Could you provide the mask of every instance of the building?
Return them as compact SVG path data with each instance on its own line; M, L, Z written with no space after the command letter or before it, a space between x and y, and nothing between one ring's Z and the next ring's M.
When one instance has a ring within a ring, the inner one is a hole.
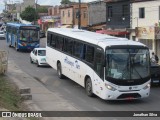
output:
M102 29L102 27L106 25L106 4L105 2L101 0L102 1L98 1L90 2L88 4L88 25L90 28L90 30L97 30Z
M77 27L79 23L78 24L79 20L78 22L79 18L78 20L79 16L79 4L77 3L71 3L73 4L62 5L60 6L60 10L61 24L65 27ZM81 15L80 24L81 28L84 28L88 26L88 8L87 3L81 3L80 8L81 8L80 11Z
M48 10L48 15L53 16L59 16L60 14L59 6L52 6L54 7L49 7Z
M132 4L131 5L131 25L132 31L130 35L131 38L133 38L135 37L137 41L139 41L147 45L150 49L150 50L155 52L159 57L160 59L160 25L159 27L160 19L160 1L158 0L131 0Z
M49 28L57 27L61 26L60 21L61 23L60 18L60 13L59 6L55 6L51 7L48 7L48 11L47 15L43 14L43 17L42 15L38 21L39 26L40 24L41 29L45 31Z
M106 4L106 29L105 33L112 35L121 37L125 37L129 38L129 31L128 33L127 29L130 28L130 0L104 0L104 1Z

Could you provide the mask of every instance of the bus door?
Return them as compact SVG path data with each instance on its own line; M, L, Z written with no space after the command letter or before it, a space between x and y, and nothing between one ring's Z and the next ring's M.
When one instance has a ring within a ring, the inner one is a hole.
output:
M97 47L95 51L94 64L94 69L95 73L94 71L93 76L94 80L93 81L95 82L92 83L94 87L95 91L97 95L100 95L103 90L103 86L104 76L104 60L105 62L104 57L104 52L102 48Z

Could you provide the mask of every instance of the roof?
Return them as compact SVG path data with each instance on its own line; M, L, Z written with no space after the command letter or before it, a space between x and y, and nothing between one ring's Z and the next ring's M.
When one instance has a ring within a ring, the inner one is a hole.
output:
M75 29L69 28L49 28L48 31L53 32L59 34L66 35L64 36L69 36L69 37L77 39L77 38L85 42L88 42L89 43L98 45L105 49L107 45L108 46L123 45L132 45L141 46L145 46L145 45L139 42L134 42L136 41L129 40L125 38L114 37L109 35L103 34L101 34L97 33L84 30Z
M14 26L18 27L25 26L34 26L39 27L36 25L28 24L16 23L7 23L6 26Z
M34 48L37 50L46 50L46 48Z

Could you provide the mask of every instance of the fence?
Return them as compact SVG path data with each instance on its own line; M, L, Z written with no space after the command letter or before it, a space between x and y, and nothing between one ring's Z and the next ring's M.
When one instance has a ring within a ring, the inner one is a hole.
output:
M0 74L5 74L7 72L8 62L8 55L6 51L1 51L0 49Z

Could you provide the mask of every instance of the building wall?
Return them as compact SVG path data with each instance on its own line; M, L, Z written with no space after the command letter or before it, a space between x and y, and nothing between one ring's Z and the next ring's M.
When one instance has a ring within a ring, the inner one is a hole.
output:
M79 26L86 27L88 26L88 7L86 3L82 3L84 4L81 4L81 25ZM74 25L78 25L78 21L77 12L79 8L79 5L78 4L74 4L73 6L74 10L74 18L73 21L74 19L73 23L74 21Z
M92 2L88 3L88 16L89 20L88 21L88 25L92 25L106 22L106 3L103 2L103 1L100 1L96 2Z
M160 1L158 0L156 1L151 1L141 2L137 2L132 4L132 28L134 28L138 26L138 27L149 26L155 26L155 24L159 22L160 18L159 8L160 6ZM145 18L139 18L139 8L140 8L143 7L145 8Z
M129 1L125 0L121 0L123 1L116 2L106 3L106 24L107 28L115 29L119 29L130 28L130 1L128 0ZM123 12L121 11L123 11L122 6L124 5L128 5L128 9L124 9L129 12L128 13L124 18L122 15ZM112 17L108 17L108 7L111 6L112 6Z
M61 24L64 25L72 25L73 23L73 8L72 7L68 7L66 8L61 8L60 10ZM70 15L71 16L68 16L68 12Z
M60 15L59 11L59 7L58 6L54 6L49 8L48 9L48 14L52 16L59 16Z
M132 10L131 25L132 29L135 29L137 27L147 27L159 25L160 19L160 1L158 0L152 0L150 1L138 2L132 3ZM144 40L142 39L138 39L137 37L137 41L139 41L145 44L149 47L151 51L154 51L158 56L160 58L160 48L159 45L160 47L160 42L159 40L151 39L153 40L149 39ZM143 8L144 6L145 10L145 17L143 18L139 18L139 8ZM136 32L132 32L130 36L131 37L136 36L135 33Z

